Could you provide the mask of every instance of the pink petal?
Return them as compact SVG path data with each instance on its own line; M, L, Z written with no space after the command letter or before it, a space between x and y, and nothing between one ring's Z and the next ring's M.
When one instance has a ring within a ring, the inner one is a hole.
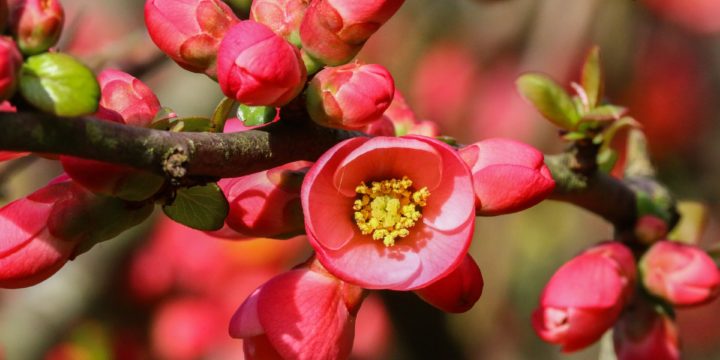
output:
M244 360L284 360L284 358L279 354L277 352L265 335L262 335L243 339Z
M541 297L541 306L545 307L568 308L572 307L585 308L605 308L616 307L621 301L621 297L625 285L613 260L609 259L601 254L593 253L578 256L565 264L555 273L546 286Z
M230 321L229 330L230 336L234 338L250 338L264 334L265 332L260 322L258 311L258 300L262 287L255 290L245 301L235 313Z
M482 293L484 283L481 272L478 266L471 256L468 253L464 258L463 262L451 273L425 287L415 291L423 300L443 311L455 313L461 313L471 309L480 297Z
M0 258L4 258L17 251L31 241L42 231L46 228L46 221L53 207L53 203L40 203L23 198L15 201L5 206L0 209L0 245Z
M554 181L550 178L544 177L537 171L528 167L513 165L491 165L473 174L475 191L481 206L477 214L486 215L497 215L521 210L537 204L548 196L554 188Z

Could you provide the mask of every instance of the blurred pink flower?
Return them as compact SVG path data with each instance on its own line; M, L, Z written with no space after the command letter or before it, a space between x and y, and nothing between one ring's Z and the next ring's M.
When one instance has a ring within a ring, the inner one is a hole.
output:
M298 49L278 35L265 25L252 21L243 21L230 28L220 44L218 55L218 78L221 88L225 95L246 105L255 106L280 106L284 105L297 96L304 87L306 79L306 70Z
M639 263L643 283L648 292L677 306L695 306L711 301L720 293L720 273L714 260L701 249L697 247L669 241L661 241L656 243L644 254Z
M618 360L676 360L680 359L678 332L674 321L666 315L660 314L655 310L653 305L645 302L636 302L628 307L622 314L613 330L614 347Z
M450 273L463 261L472 237L474 225L474 203L470 172L455 150L442 142L418 136L398 137L354 138L343 142L328 150L311 168L304 181L301 196L308 238L315 249L319 260L332 274L346 281L371 289L411 290L423 287Z

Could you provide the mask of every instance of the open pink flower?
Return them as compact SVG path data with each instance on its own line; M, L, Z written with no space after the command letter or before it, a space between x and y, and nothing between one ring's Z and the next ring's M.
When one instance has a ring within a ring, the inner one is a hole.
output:
M546 198L555 187L555 183L549 170L545 164L542 153L530 146L513 140L500 138L494 138L475 143L460 150L460 154L472 170L477 209L478 215L499 215L519 211L532 206Z
M277 276L257 289L242 305L232 318L229 331L232 337L243 339L246 359L253 360L281 359L318 360L344 359L348 357L353 343L354 331L354 319L363 297L362 289L337 279L316 264L309 267L299 268Z
M303 184L301 198L309 241L316 251L319 260L332 274L346 281L371 289L411 290L423 287L450 273L463 261L472 237L474 222L474 201L469 170L454 149L439 141L417 136L397 138L391 137L357 138L346 140L327 151L315 164L308 173Z
M479 299L482 293L484 283L480 269L474 259L467 253L462 264L451 273L426 287L416 290L415 293L428 303L446 312L455 313L461 313L470 310Z
M539 307L532 315L532 325L542 340L555 344L561 345L564 353L584 348L597 340L614 324L633 289L635 274L633 256L629 249L617 242L607 242L589 249L565 264L552 276L542 293Z
M642 274L643 283L648 292L677 306L690 306L699 305L710 301L717 297L720 292L720 272L712 258L700 248L671 241L660 241L655 244L644 255L639 264Z

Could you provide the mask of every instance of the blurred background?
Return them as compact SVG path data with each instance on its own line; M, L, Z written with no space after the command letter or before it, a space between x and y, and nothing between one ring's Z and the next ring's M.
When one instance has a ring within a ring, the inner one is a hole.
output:
M396 83L421 118L436 121L444 134L456 137L463 144L498 135L525 141L550 154L564 149L554 128L543 120L516 93L514 81L521 72L540 70L564 85L576 80L585 52L594 44L599 45L606 72L606 96L611 102L629 107L631 115L644 124L661 181L668 183L679 199L699 201L708 207L707 230L699 241L707 249L720 242L720 103L714 99L720 87L720 0L588 0L578 1L556 0L411 0L368 42L359 59L386 66L395 77ZM227 336L229 317L255 287L307 258L309 251L306 240L235 242L215 239L158 217L112 241L104 242L69 264L49 280L29 289L0 291L0 359L220 359L242 359L242 343ZM467 359L598 359L599 345L568 355L536 338L529 320L542 288L555 270L582 249L612 236L612 228L597 217L566 204L549 201L515 215L479 219L471 252L484 272L485 294L469 313L448 316L452 332ZM97 70L143 62L159 55L143 28L143 1L63 0L68 19L59 49L78 55ZM184 71L169 60L145 72L142 78L158 95L162 103L182 115L209 114L222 96L218 86L205 76ZM381 300L373 294L358 314L354 359L406 359L410 356L396 340L395 329ZM720 359L720 301L702 307L678 312L678 319L685 360ZM56 162L29 157L0 165L0 205L31 192L62 171ZM239 8L248 1L233 1Z

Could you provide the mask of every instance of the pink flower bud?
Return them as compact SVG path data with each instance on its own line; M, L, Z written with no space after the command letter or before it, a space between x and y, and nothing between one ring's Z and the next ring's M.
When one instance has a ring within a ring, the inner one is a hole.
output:
M470 310L480 297L483 289L484 283L480 269L472 257L468 253L459 267L446 276L426 287L416 290L415 293L428 303L446 312L455 313L461 313Z
M643 256L639 264L641 271L643 283L648 292L677 306L693 306L702 304L713 300L720 291L720 273L713 259L701 249L697 247L669 241L660 241L653 245Z
M150 36L156 45L179 65L188 71L206 74L212 78L216 78L216 58L219 45L228 29L239 21L230 8L223 2L219 0L147 0L145 6L145 22Z
M461 156L471 168L473 175L473 185L475 190L477 211L478 215L499 215L519 211L535 205L547 197L555 187L555 183L549 170L544 163L543 154L531 146L513 140L500 138L488 139L465 147L460 150Z
M618 317L633 286L634 271L632 254L629 249L618 243L611 242L594 247L565 263L551 278L542 293L539 308L533 313L532 320L533 326L538 335L545 341L562 346L562 351L569 352L584 348L599 339L605 331L613 325Z
M37 54L46 51L51 47L56 44L61 33L64 21L64 12L59 0L9 0L10 20L10 29L17 42L18 46L22 52L27 55Z
M635 235L640 242L646 245L650 245L665 237L668 233L668 227L666 222L662 219L656 216L650 215L644 215L638 219L635 225L634 232Z
M376 136L395 136L395 127L391 120L387 116L383 116L378 120L373 122L366 126L363 130L365 133Z
M0 36L0 102L13 96L18 83L19 74L23 61L22 57L14 41L8 37Z
M659 360L680 360L678 333L674 321L665 315L657 313L651 304L644 302L631 305L624 311L614 328L613 337L615 350L618 360L644 360L648 359Z
M392 77L386 69L380 65L354 63L336 67L328 67L320 71L309 84L307 92L307 105L310 116L317 123L326 126L349 129L360 129L380 119L392 101L394 94L394 82Z
M420 135L430 137L435 137L440 135L439 128L435 122L424 120L419 120L407 103L403 95L396 89L393 100L384 115L389 118L394 125L396 136L411 135Z
M253 0L250 12L250 19L267 26L274 32L296 46L300 46L300 40L299 29L310 0Z
M218 80L225 95L246 105L255 106L280 106L284 105L297 96L304 86L307 74L298 49L276 34L265 25L252 21L243 21L230 28L220 45L218 56Z
M297 161L265 171L237 178L222 179L218 184L223 190L230 205L230 210L226 221L226 225L241 235L248 237L285 237L301 233L304 229L304 223L300 201L300 189L305 173L312 163L305 161Z
M116 70L104 70L97 76L101 89L101 98L96 116L105 120L116 121L128 125L143 127L149 126L156 114L160 109L160 104L158 99L151 89L139 80L124 72Z
M243 339L246 359L344 359L349 356L354 336L354 319L364 295L361 288L342 281L313 265L290 271L275 277L253 292L237 311L231 321L229 330L232 337Z
M306 13L301 25L300 32L303 48L308 54L326 64L334 66L344 64L351 60L360 50L369 37L397 11L404 1L398 0L353 1L339 0L317 0L312 2Z

